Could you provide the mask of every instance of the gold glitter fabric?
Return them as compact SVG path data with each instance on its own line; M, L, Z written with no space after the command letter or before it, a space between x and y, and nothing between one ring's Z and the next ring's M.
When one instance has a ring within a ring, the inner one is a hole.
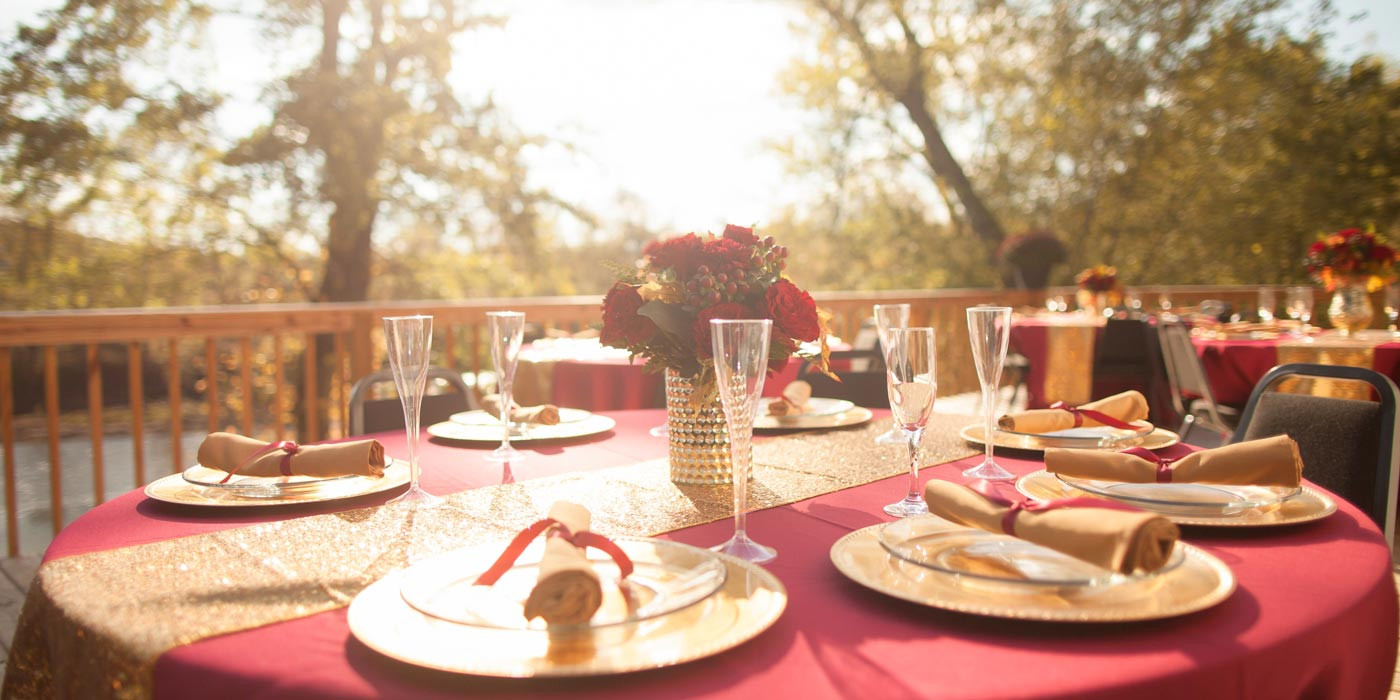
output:
M1297 363L1308 363L1372 368L1374 364L1374 348L1377 343L1358 339L1331 338L1309 342L1293 342L1281 343L1277 350L1278 364ZM1371 400L1371 388L1362 382L1316 378L1295 377L1282 380L1275 388L1279 391L1329 397L1362 400Z
M665 459L621 467L486 487L448 496L446 505L428 510L383 506L281 521L64 558L43 564L30 589L13 642L3 693L5 697L150 697L153 662L166 650L205 638L346 607L358 592L397 567L459 547L505 540L543 515L554 501L563 499L582 504L592 512L592 530L605 535L653 535L730 517L734 509L730 485L673 484ZM885 478L907 470L906 447L872 442L889 424L883 421L846 429L788 435L755 442L750 510L769 508ZM929 466L976 454L957 435L973 418L935 415L924 437L920 462Z
M1046 328L1047 342L1046 372L1043 387L1043 397L1046 402L1064 401L1071 405L1079 405L1091 401L1093 359L1098 326L1080 325L1051 325Z

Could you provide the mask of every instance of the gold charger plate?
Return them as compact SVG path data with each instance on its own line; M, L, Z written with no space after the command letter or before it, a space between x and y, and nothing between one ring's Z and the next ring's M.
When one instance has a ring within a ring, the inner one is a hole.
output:
M609 632L605 644L595 644L588 632L554 636L542 630L511 630L461 624L424 614L408 604L401 593L401 572L393 573L363 590L351 603L348 613L349 630L366 646L386 656L418 666L450 672L490 677L574 677L619 674L674 665L717 654L746 642L769 628L785 610L788 593L775 576L758 566L726 555L715 554L726 566L726 582L716 593L676 612L628 625L624 636Z
M352 498L389 490L409 483L408 463L392 459L381 478L356 477L328 481L322 486L303 486L274 497L252 497L241 495L235 490L209 488L190 483L180 474L169 475L148 484L144 490L146 496L155 500L182 505L221 507L258 507L320 502Z
M802 415L782 418L766 415L759 416L755 419L754 430L778 430L821 429L843 427L863 424L873 419L873 412L867 408L856 406L841 412L827 415Z
M1151 450L1161 449L1179 443L1180 437L1175 433L1159 427L1141 438L1128 439L1103 447L1065 447L1069 449L1100 449L1119 450L1134 447L1140 447ZM1015 449L1030 451L1042 451L1050 447L1063 447L1059 444L1049 444L1030 434L1014 434L994 429L994 447L999 448ZM985 445L983 425L968 425L959 433L964 440L975 445Z
M1206 515L1163 512L1163 516L1180 525L1219 527L1260 527L1290 525L1318 520L1329 516L1338 509L1335 501L1324 493L1304 485L1298 494L1277 503L1220 515ZM1016 483L1017 490L1028 497L1045 500L1068 497L1104 497L1072 487L1044 470L1039 470L1021 477ZM1136 506L1152 511L1150 506L1135 502Z
M609 417L589 412L585 417L576 420L562 421L555 425L528 424L511 430L511 443L525 443L576 438L600 434L613 429L616 425L615 420ZM428 426L427 431L430 436L447 440L470 442L499 443L503 437L500 422L464 422L471 419L464 414L457 414L450 420ZM483 410L467 413L488 416Z
M1223 562L1200 549L1181 542L1185 557L1181 564L1160 575L1131 580L1117 585L1078 587L1035 586L1014 592L1002 586L986 586L901 559L887 552L879 540L880 523L848 534L831 546L830 558L839 571L856 583L881 593L929 607L982 616L1038 621L1089 623L1142 621L1183 615L1209 608L1227 599L1237 586L1233 574Z

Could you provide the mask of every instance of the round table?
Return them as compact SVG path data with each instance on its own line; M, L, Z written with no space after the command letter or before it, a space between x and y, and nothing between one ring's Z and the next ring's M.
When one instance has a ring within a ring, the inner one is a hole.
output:
M751 514L749 532L780 553L768 567L789 588L789 607L774 627L736 649L682 666L615 677L546 681L517 681L464 677L424 670L380 656L352 638L342 609L189 643L161 654L154 668L155 695L162 697L244 698L493 697L643 698L660 697L945 697L1182 698L1383 697L1391 683L1397 643L1397 605L1389 552L1376 526L1349 503L1327 520L1292 527L1256 530L1186 529L1185 538L1222 559L1236 573L1239 589L1220 606L1182 617L1138 624L1077 625L1017 622L940 611L884 597L844 578L827 559L830 545L851 530L889 520L879 508L902 493L903 477L895 477ZM507 468L480 459L487 449L428 444L423 451L425 487L439 493L663 457L666 443L645 433L662 420L662 411L614 412L619 425L612 434L570 445L526 449L529 458ZM133 492L91 510L59 534L45 560L342 508L205 513L163 506ZM725 539L732 525L723 521L674 531L667 538L707 547ZM956 480L975 457L924 469L920 477ZM1002 458L1007 467L1022 474L1042 466L1033 458ZM380 436L390 454L402 454L403 437ZM114 588L138 583L113 579Z

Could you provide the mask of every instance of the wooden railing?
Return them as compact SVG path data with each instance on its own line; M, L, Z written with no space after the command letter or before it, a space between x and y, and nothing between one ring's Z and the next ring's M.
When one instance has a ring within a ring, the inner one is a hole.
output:
M11 557L20 551L16 474L15 446L17 417L29 421L33 433L42 429L48 442L50 526L55 533L64 525L61 441L64 419L86 435L92 449L90 469L94 504L102 502L107 484L103 449L107 418L118 409L104 405L104 388L113 370L104 367L103 350L125 349L124 385L132 443L133 488L155 477L146 468L153 462L163 474L189 466L181 437L191 430L186 422L203 414L208 431L233 430L243 434L308 441L345 435L348 387L379 366L383 353L378 321L381 316L422 313L435 316L434 363L477 373L486 359L485 313L497 309L524 310L527 320L544 328L575 331L598 324L600 298L593 296L446 301L0 313L0 435L3 439L6 548ZM963 312L967 306L986 303L1041 307L1047 293L963 288L959 290L813 293L820 306L832 313L832 331L852 340L875 304L910 302L913 323L938 329L940 394L959 393L976 389ZM1252 308L1256 287L1140 288L1145 307L1154 308L1161 293L1167 291L1178 308L1211 297L1228 301L1238 308ZM152 376L163 378L170 446L166 456L145 454L148 401L145 383ZM63 413L60 352L74 359L67 364L81 369L63 378L84 388L86 408ZM24 368L39 364L39 385L17 395L15 371L17 353L24 353ZM320 363L307 350L318 336L329 340ZM16 397L35 408L16 416ZM1073 289L1051 289L1047 294L1073 298ZM301 372L299 381L288 381L288 370Z

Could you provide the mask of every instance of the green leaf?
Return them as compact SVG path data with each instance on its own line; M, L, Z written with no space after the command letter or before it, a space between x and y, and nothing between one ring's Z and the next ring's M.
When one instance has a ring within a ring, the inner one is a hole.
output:
M655 301L651 301L642 305L638 310L638 314L650 319L663 331L684 340L693 338L692 331L693 317L678 305Z

